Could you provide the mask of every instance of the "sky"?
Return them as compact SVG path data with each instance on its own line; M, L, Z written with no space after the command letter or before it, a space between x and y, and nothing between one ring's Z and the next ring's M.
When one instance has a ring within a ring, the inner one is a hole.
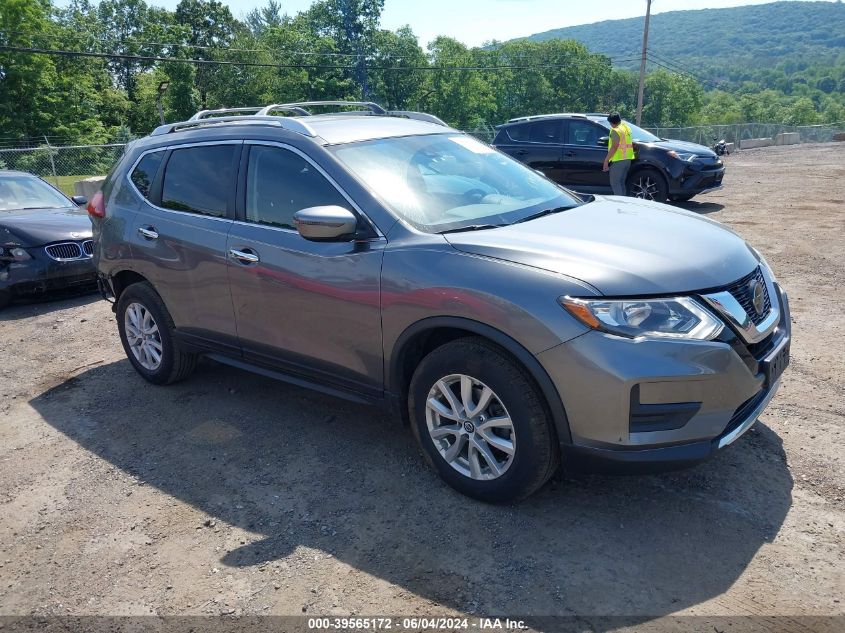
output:
M619 19L645 15L646 0L601 0L597 2L586 2L582 0L385 0L385 8L382 17L382 27L393 30L409 24L423 46L439 35L448 35L470 46L476 46L491 40L507 40L561 27L591 23L609 19ZM653 0L652 12L657 13L676 10L714 8L766 3L772 0ZM267 0L222 0L230 9L235 17L241 18L253 8L266 5ZM293 14L310 6L312 0L280 0L283 11ZM146 0L150 4L174 9L179 0Z

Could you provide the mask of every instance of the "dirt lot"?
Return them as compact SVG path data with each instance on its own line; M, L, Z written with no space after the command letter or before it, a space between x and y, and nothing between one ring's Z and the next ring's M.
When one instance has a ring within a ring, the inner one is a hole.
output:
M13 306L0 317L0 615L138 615L153 614L412 615L463 614L584 616L585 627L602 614L633 616L642 624L670 614L721 616L845 615L845 237L845 144L749 150L729 157L726 187L685 206L732 227L764 252L790 295L794 322L793 359L779 394L751 432L715 460L688 471L649 477L560 477L526 502L510 507L486 506L452 492L424 465L407 430L382 413L205 361L191 380L159 389L142 381L124 358L110 306L91 296ZM816 628L794 617L773 620L761 630Z

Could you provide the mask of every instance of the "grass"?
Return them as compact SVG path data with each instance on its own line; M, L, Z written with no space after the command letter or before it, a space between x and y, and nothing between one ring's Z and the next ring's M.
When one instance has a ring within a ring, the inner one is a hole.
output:
M58 176L54 178L50 176L45 177L45 180L55 185L68 196L76 195L74 189L74 182L91 177L93 177L88 175L72 175L68 176Z

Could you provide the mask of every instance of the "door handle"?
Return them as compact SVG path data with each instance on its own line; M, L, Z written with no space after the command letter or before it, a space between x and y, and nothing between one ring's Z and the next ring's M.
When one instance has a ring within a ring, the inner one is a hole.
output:
M145 239L153 240L158 239L159 235L155 228L151 226L147 227L138 227L138 233L142 235Z
M528 151L526 150L518 150L513 153L516 155L520 155L520 156L528 154Z
M248 249L243 250L235 249L230 249L229 252L230 257L236 260L240 263L247 265L256 263L260 261L258 254Z
M577 156L575 151L568 151L564 153L564 156L569 157Z

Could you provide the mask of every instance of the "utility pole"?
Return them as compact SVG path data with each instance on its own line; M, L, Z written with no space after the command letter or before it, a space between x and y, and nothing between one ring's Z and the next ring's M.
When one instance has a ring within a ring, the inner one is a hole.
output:
M641 126L643 103L645 75L647 58L647 52L649 28L650 12L652 0L647 0L647 10L644 29L639 83L637 109L636 116L636 124Z

